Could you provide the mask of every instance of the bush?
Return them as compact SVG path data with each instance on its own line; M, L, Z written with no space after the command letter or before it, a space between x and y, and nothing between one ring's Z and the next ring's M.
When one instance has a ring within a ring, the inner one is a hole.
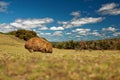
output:
M28 30L21 29L19 30L10 32L7 34L15 35L17 37L26 41L33 37L37 37L37 36L36 32Z

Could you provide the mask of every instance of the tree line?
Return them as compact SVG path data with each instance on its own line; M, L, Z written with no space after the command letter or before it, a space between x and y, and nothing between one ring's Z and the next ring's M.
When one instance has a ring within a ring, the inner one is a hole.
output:
M120 38L116 38L114 39L110 39L102 40L88 41L74 41L72 40L64 42L55 42L53 43L53 47L61 49L70 49L85 50L120 50Z

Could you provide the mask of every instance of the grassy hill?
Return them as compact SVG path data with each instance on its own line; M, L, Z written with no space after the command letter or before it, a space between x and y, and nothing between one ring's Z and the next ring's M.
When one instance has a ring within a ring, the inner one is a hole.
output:
M24 48L24 41L20 40L17 38L13 36L0 34L0 80L120 80L120 51L116 50L112 51L113 50L106 50L102 51L98 50L82 50L78 51L74 50L56 49L54 48L52 54L48 54L37 52L31 54L25 49Z
M21 40L14 36L10 35L8 35L0 34L0 45L14 45L23 43L24 41Z
M0 34L0 51L5 52L10 52L8 53L17 52L21 52L19 51L24 50L24 41L17 38L11 35L8 35Z

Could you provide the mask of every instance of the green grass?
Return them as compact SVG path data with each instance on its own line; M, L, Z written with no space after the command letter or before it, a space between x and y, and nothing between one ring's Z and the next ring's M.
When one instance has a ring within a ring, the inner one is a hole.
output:
M111 50L103 51L91 51L87 50L79 51L72 50L58 49L54 49L52 54L48 54L37 52L31 54L25 49L24 48L24 41L22 41L12 36L8 36L2 35L0 33L0 80L120 80L120 51L109 51Z

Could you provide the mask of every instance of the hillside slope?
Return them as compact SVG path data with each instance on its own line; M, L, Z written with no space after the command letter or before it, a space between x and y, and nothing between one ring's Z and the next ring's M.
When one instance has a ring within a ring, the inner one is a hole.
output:
M0 52L4 52L9 53L7 52L12 53L14 53L19 52L25 50L26 51L24 48L24 41L17 38L11 35L8 35L0 34Z
M14 45L12 46L17 45L19 44L19 45L24 43L25 42L11 35L8 35L0 34L0 45L12 45L10 46Z

